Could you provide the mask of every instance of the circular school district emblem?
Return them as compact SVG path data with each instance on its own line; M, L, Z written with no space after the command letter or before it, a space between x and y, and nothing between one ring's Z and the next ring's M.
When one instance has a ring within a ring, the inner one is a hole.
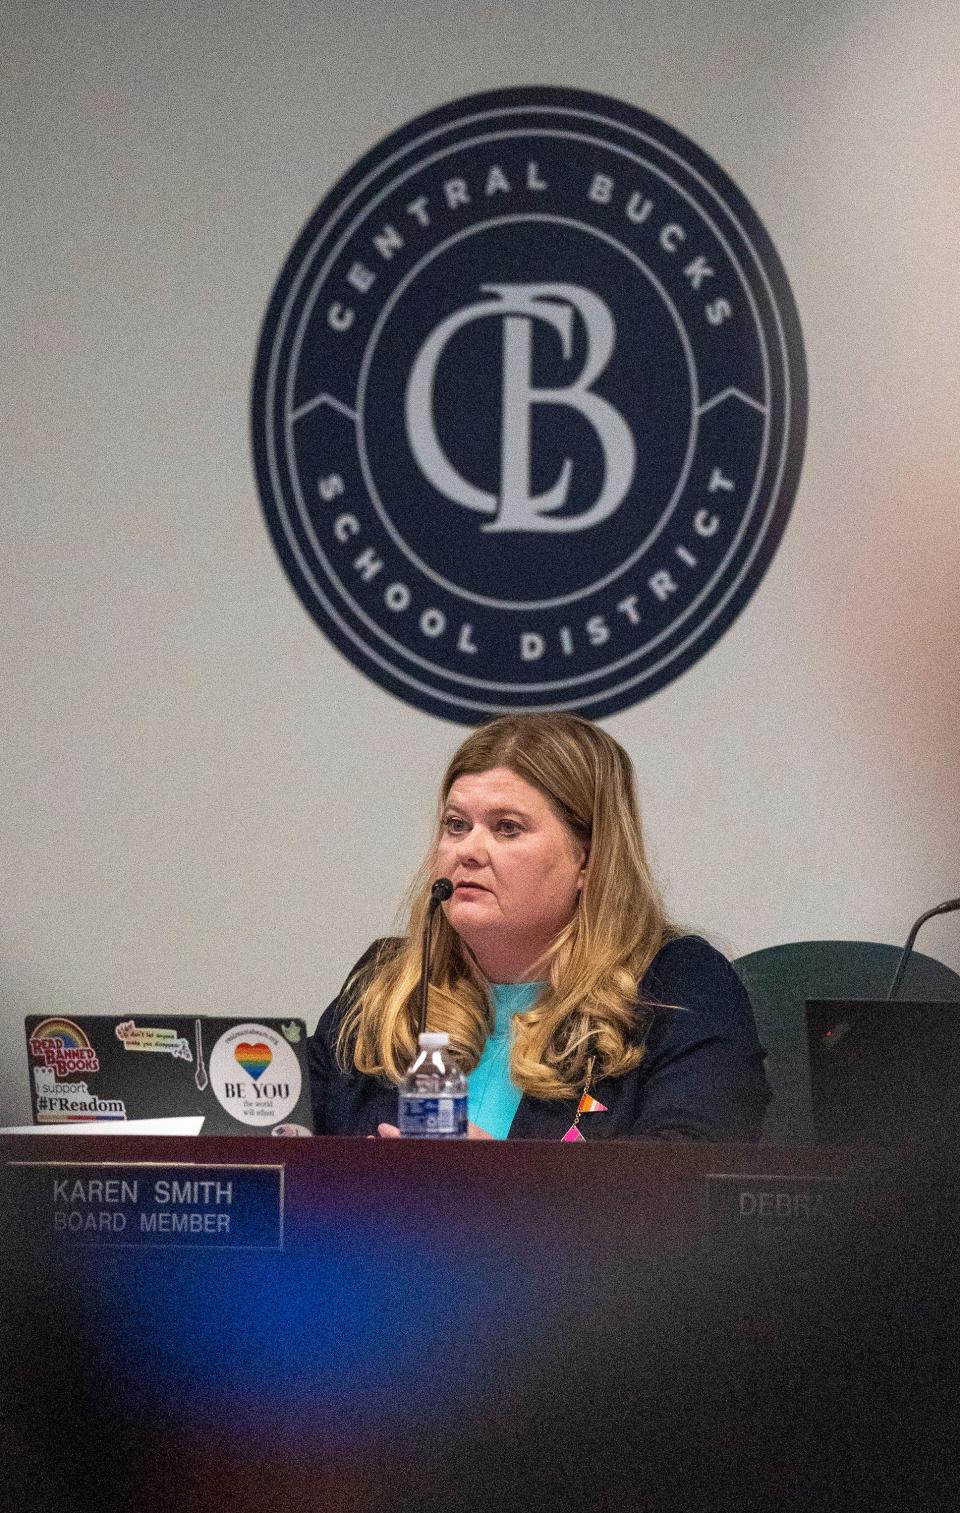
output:
M386 690L431 713L468 725L509 710L568 709L594 718L624 709L667 685L715 644L755 590L782 536L797 486L805 438L806 380L799 320L784 270L765 230L740 191L703 151L657 118L614 99L565 89L527 88L468 97L409 123L360 160L319 205L291 251L268 308L253 378L253 449L261 498L276 549L306 609L342 653Z

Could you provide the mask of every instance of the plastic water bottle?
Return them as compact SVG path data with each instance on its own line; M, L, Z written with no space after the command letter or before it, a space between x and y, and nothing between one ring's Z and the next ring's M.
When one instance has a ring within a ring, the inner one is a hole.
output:
M446 1032L427 1032L419 1034L419 1053L404 1077L399 1090L398 1126L401 1136L437 1139L466 1138L468 1133L467 1104L467 1083L462 1071L448 1052L449 1036Z

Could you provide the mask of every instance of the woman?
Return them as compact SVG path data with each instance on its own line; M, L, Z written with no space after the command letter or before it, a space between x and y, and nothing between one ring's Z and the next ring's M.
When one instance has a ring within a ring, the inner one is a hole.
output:
M309 1048L317 1133L396 1136L397 1085L416 1053L421 945L433 880L447 876L455 889L435 920L429 975L428 1027L449 1032L451 1050L468 1076L471 1134L477 1138L610 1139L663 1137L750 1140L758 1138L769 1093L749 1000L728 962L702 939L682 933L668 922L645 858L629 757L602 729L570 714L502 716L472 733L455 753L442 783L438 834L414 885L406 934L371 946L319 1023Z

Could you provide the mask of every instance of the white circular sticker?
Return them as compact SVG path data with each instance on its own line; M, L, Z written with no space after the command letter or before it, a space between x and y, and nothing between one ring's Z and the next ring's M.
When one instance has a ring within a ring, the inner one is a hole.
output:
M284 1038L262 1024L246 1023L231 1028L221 1036L214 1046L209 1059L210 1083L220 1104L234 1118L243 1123L267 1127L284 1120L295 1106L301 1094L302 1076L296 1054Z

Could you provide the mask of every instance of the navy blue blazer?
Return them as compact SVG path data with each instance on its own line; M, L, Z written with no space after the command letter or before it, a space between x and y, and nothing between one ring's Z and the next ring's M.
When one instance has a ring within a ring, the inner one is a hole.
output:
M637 1035L645 1041L645 1055L637 1067L626 1075L596 1081L590 1092L606 1111L581 1115L579 1130L585 1140L662 1138L757 1141L770 1092L750 1002L729 962L701 937L687 936L668 942L656 956L639 986ZM397 1087L391 1083L352 1070L344 1074L336 1064L332 1048L350 998L343 989L322 1016L309 1043L309 1063L315 1127L318 1135L369 1135L383 1122L397 1123ZM543 1100L523 1095L507 1138L560 1140L573 1124L579 1099ZM358 966L372 959L376 944L367 951Z

